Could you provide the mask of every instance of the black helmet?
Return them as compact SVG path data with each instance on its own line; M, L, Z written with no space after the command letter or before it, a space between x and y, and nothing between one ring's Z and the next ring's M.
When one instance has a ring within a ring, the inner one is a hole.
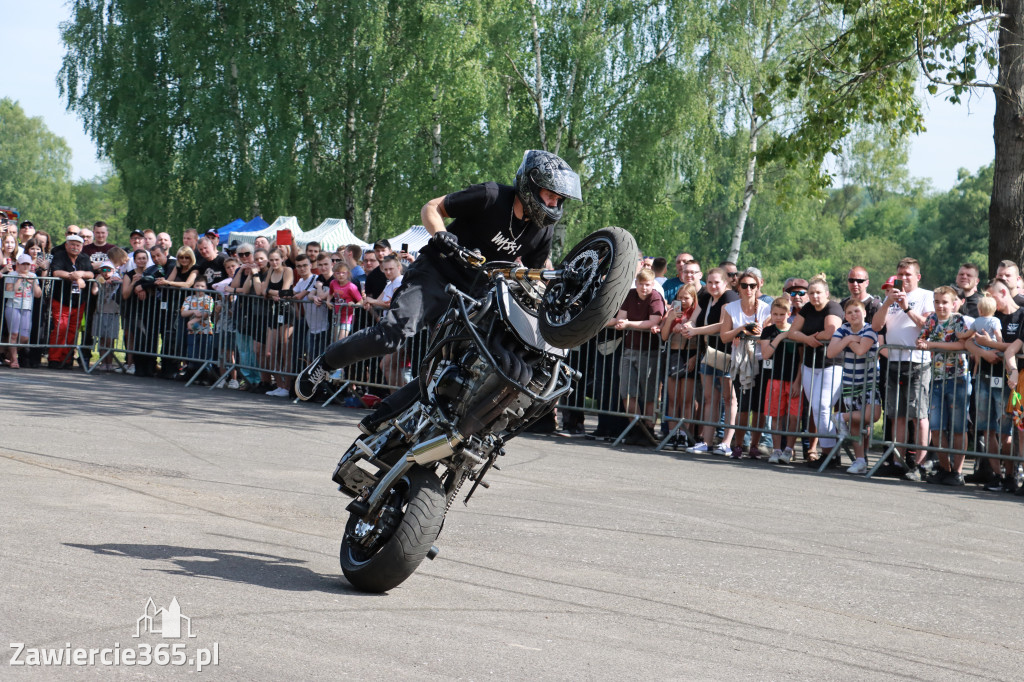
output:
M540 150L527 150L515 177L514 188L524 208L525 217L538 226L547 227L555 224L562 218L564 198L581 200L580 178L564 160L552 153ZM541 199L539 193L542 188L553 192L561 197L555 207L549 207Z

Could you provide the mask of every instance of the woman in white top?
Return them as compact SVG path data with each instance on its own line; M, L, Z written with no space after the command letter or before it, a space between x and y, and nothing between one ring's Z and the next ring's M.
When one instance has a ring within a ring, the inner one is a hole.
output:
M731 458L738 459L742 456L744 427L751 425L751 442L748 456L753 459L758 459L759 428L764 424L762 415L763 393L760 372L761 351L758 343L763 325L770 317L770 306L759 299L761 282L759 274L749 268L739 276L737 286L739 300L726 304L723 310L720 338L725 342L732 344L733 366L741 358L745 359L749 366L742 372L748 376L733 376L733 384L738 400L738 416L736 422L736 445L732 447Z
M15 271L3 275L3 292L4 314L9 335L8 362L11 368L19 368L17 344L29 345L32 325L33 300L42 296L42 290L34 272L32 273L33 257L26 253L16 258Z

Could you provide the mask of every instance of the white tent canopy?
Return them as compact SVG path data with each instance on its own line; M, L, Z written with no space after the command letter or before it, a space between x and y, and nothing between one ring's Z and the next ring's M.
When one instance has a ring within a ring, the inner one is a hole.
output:
M414 253L420 251L429 241L431 236L424 226L420 225L413 225L410 228L398 235L388 238L391 248L396 252L401 249L402 244L407 244L410 252Z
M301 237L304 234L299 225L295 216L280 216L268 227L262 230L253 232L232 232L229 237L228 244L232 241L236 241L240 244L254 244L257 237L262 236L267 237L272 245L276 242L276 236L278 231L287 229L292 233L294 241L298 242Z
M328 218L314 229L304 233L295 240L300 252L310 242L315 241L319 243L322 251L333 252L339 248L351 244L360 245L364 250L369 248L373 245L368 244L357 237L351 232L345 219Z

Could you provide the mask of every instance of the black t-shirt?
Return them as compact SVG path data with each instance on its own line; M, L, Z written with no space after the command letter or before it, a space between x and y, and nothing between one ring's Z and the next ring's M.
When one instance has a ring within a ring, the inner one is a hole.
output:
M862 300L865 306L866 314L865 320L869 326L874 315L881 308L881 301L877 298L873 296L869 296L867 300ZM840 301L839 305L841 313L840 314L841 321L846 321L843 312L847 303L851 297L846 297Z
M73 262L66 250L62 249L54 255L50 270L51 274L58 271L71 272L76 271L93 272L90 257L81 252ZM78 297L81 293L73 282L69 280L60 280L56 285L53 296L66 305L79 305ZM75 298L71 299L73 294Z
M771 379L791 382L796 380L800 375L800 344L787 340L779 342L771 358L765 360L765 370ZM770 341L782 333L774 324L763 329L760 339ZM767 367L770 362L771 366Z
M88 256L95 269L103 262L107 259L107 255L111 249L116 245L108 243L102 246L94 244L85 245L82 250L82 253Z
M825 318L830 315L838 316L841 325L844 315L842 309L835 301L828 301L821 311L816 310L812 303L807 303L800 309L799 314L805 319L801 332L810 336L825 330ZM806 347L803 356L803 364L808 367L820 368L837 364L837 359L829 359L825 357L825 345L815 348Z
M1000 322L1002 330L1002 339L1004 343L1011 343L1019 338L1024 338L1024 306L1011 313L1007 314L997 310L993 316ZM979 358L979 373L986 377L990 377L994 374L999 377L1003 374L1004 368L1002 359L994 364Z
M381 267L377 267L366 275L365 284L365 291L367 296L374 298L379 298L387 285L388 281Z
M225 256L219 255L211 260L206 260L201 257L197 257L197 262L196 266L201 274L205 276L208 287L227 278L227 273L224 266Z
M539 228L528 221L516 218L513 213L513 205L516 194L513 187L491 182L471 186L446 196L444 202L445 213L454 220L446 229L457 236L461 245L471 249L478 249L488 261L514 261L518 256L527 267L542 267L549 254L553 235L553 227ZM420 253L433 257L437 254L429 243Z
M739 295L731 289L724 292L717 302L712 303L712 296L705 290L697 296L701 312L700 318L693 326L701 327L716 324L721 320L722 310L727 303L739 300ZM727 351L726 346L721 340L718 334L704 336L707 346L722 351Z

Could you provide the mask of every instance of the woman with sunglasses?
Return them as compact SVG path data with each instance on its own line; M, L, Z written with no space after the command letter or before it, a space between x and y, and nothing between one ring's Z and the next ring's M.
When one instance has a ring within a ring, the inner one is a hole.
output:
M235 346L237 350L239 368L246 383L244 389L254 391L261 383L259 357L254 347L256 334L255 330L257 323L263 330L262 320L256 320L257 299L251 292L250 278L260 270L254 257L256 250L252 244L240 244L235 252L239 263L225 292L234 298ZM270 390L268 385L263 391Z
M743 434L746 426L751 425L751 440L748 456L752 459L758 459L759 430L762 425L763 386L761 380L761 350L758 343L764 324L770 317L770 306L759 298L761 285L760 272L751 268L738 275L737 282L739 300L726 304L723 311L720 336L723 342L731 345L733 366L742 366L741 359L747 363L743 377L733 376L733 382L738 402L737 445L732 448L731 457L738 460L743 454Z
M841 390L842 364L826 357L825 348L843 321L843 313L837 302L829 300L829 289L825 276L821 274L812 278L807 289L809 302L802 307L793 322L788 336L791 340L805 345L803 356L802 381L804 393L807 398L814 424L823 449L830 449L836 444L836 430L832 415L832 411ZM809 467L818 461L818 452L805 452ZM842 463L838 457L833 460L834 467Z

